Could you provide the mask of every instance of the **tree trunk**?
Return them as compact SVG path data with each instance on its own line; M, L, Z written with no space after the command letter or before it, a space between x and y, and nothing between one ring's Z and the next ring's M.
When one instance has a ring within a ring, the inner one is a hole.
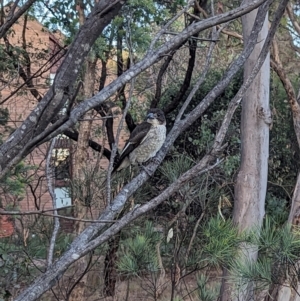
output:
M92 123L91 117L92 111L88 111L83 118L84 120L79 123L79 133L76 151L74 158L73 171L74 178L84 183L84 177L86 176L84 172L87 168L89 141ZM87 279L87 267L88 265L87 256L86 256L79 259L74 266L74 271L76 271L76 277L78 282L70 293L69 301L82 301L86 300L85 295L85 291ZM84 98L91 97L94 90L95 77L96 59L86 62L86 68L84 78ZM89 207L82 203L79 199L74 199L75 211L75 217L78 219L82 219L86 217ZM84 229L85 223L76 220L74 229L75 227L74 234L76 238ZM82 187L83 194L81 199L86 199L88 194L84 190L85 187Z
M260 71L243 98L242 109L241 132L241 139L242 143L241 152L241 164L236 183L235 190L235 201L234 206L233 219L240 231L252 228L255 226L261 226L264 215L265 198L266 194L268 170L269 138L269 128L271 116L269 106L270 59L268 55ZM256 46L245 64L244 73L244 80L249 76L258 57L268 32L268 18L266 17L263 27L258 37ZM253 288L251 284L244 287L238 292L233 293L233 285L224 282L222 290L222 301L237 300L253 300ZM257 12L256 10L242 17L243 33L245 45L252 29ZM247 261L255 261L257 257L257 249L246 244L241 251L241 259ZM250 4L251 0L246 1Z
M74 159L73 172L74 178L78 180L81 183L85 183L84 179L86 175L88 156L89 141L92 124L92 111L88 111L83 117L83 121L79 122L79 133L76 151ZM92 259L91 257L89 261L87 259L88 256L84 256L77 261L74 266L76 272L77 282L70 293L69 301L82 301L86 300L85 287L86 289L88 266ZM96 65L97 59L90 56L85 64L83 84L83 95L84 99L91 97L93 94L95 82ZM83 196L81 194L81 200L77 199L74 200L75 210L75 217L80 220L85 218L88 212L89 207L86 204L88 196L87 191L88 187L82 187ZM78 14L80 24L83 25L85 21L84 10L84 5L82 1L78 1L76 7ZM76 220L75 225L75 230L74 232L76 238L84 229L85 223Z
M109 248L106 253L104 264L104 286L103 290L104 296L109 297L109 296L114 297L115 295L115 288L117 280L117 271L116 262L118 258L117 257L117 252L119 248L120 238L120 234L118 234L109 240L108 244Z

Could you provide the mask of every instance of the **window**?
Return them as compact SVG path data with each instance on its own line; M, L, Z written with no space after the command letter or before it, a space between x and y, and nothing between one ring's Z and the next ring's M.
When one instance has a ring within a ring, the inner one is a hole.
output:
M67 187L57 187L54 189L55 195L55 199L56 207L57 209L62 208L68 206L70 206L72 203L70 195L68 190Z
M54 148L53 151L52 156L54 159L55 179L58 180L65 180L70 179L70 149L68 148Z
M54 148L52 152L52 159L55 179L54 184L54 189L56 201L56 208L61 208L72 205L72 200L69 191L69 181L71 178L71 142L67 137L63 135L59 135L56 140Z

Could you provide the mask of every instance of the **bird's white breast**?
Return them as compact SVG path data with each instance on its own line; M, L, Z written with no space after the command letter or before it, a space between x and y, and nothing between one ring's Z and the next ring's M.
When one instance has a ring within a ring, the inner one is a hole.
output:
M147 134L141 143L129 156L130 161L132 164L143 163L154 157L164 143L166 136L166 129L165 125L155 125L157 126L152 126Z

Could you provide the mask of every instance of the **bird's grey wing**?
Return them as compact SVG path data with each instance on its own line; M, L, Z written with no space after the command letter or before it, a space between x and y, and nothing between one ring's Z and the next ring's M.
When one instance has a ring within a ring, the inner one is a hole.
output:
M122 151L121 156L126 153L127 153L127 155L134 149L142 143L143 143L152 125L147 122L144 122L140 124L136 126L136 127L131 134ZM129 153L128 150L128 149L130 149Z
M144 122L140 124L136 126L136 127L131 134L122 151L119 159L116 163L113 170L117 170L120 165L121 165L123 160L137 147L144 141L151 127L151 124L147 122Z

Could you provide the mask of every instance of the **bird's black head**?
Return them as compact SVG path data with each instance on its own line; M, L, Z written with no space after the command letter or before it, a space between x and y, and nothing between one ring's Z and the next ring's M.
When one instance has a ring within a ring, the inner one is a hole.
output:
M166 123L165 115L164 114L162 110L157 108L153 108L149 110L147 114L147 122L152 124L153 125L165 125Z

